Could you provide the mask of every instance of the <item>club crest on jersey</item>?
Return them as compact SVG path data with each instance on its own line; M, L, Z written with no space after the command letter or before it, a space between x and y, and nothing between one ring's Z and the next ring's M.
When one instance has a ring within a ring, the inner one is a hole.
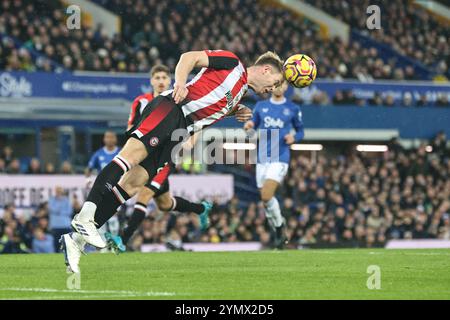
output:
M150 138L149 142L150 146L155 147L159 144L159 139L157 137L154 137Z
M289 116L290 114L290 113L289 109L285 108L283 111L283 113L285 116Z
M262 108L262 112L265 113L269 112L268 111L268 108Z

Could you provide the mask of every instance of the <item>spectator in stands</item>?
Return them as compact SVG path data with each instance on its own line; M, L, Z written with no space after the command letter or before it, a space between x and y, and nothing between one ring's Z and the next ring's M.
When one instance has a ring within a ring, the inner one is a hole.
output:
M314 105L321 106L326 106L331 104L330 101L330 100L326 92L324 91L320 91L315 93L312 95L311 103Z
M28 253L29 251L25 243L24 243L18 230L14 229L14 227L9 225L5 227L4 235L0 244L0 249L2 248L1 253L5 254Z
M346 90L343 92L344 98L344 103L348 105L356 105L360 99L357 99L354 95L354 94L352 90Z
M55 242L52 234L46 233L42 230L42 229L38 228L34 230L34 235L32 243L32 249L33 253L54 253L55 251Z
M405 107L410 107L414 106L413 98L411 93L409 92L405 92L405 93L402 100L402 106Z
M62 187L55 187L55 194L49 198L48 204L49 214L49 223L54 239L54 245L55 251L59 251L58 242L60 238L63 234L71 232L71 222L73 215L73 207L71 202L67 194Z
M400 143L398 138L397 137L393 137L387 144L389 149L395 156L396 158L399 154L403 154L404 150L403 146Z
M436 136L431 142L432 150L435 153L440 157L443 162L444 158L448 152L447 147L447 142L446 135L444 131L440 131Z
M20 161L16 158L14 158L10 163L7 169L7 173L12 174L17 174L21 173L20 166Z
M32 158L30 161L27 172L25 173L30 174L41 174L42 172L41 168L41 164L38 158Z
M0 220L0 253L24 253L28 252L28 248L25 242L25 231L23 223L23 219L18 218L15 213L15 207L11 204L5 206L2 218Z
M371 106L382 106L383 104L383 100L380 92L375 92L373 97L368 100L368 104Z
M426 107L430 105L429 101L428 100L426 95L425 94L421 94L419 99L416 104L417 107Z
M1 158L3 158L5 162L5 165L8 166L10 164L13 159L13 149L9 146L5 146L3 149L2 155Z
M54 174L56 173L54 164L50 162L48 162L45 164L45 168L44 173L47 174Z
M395 104L395 100L393 96L394 95L388 94L387 94L384 100L383 105L387 107L394 107L396 103Z
M450 107L450 105L447 94L444 94L442 93L438 95L435 105L438 107Z
M333 98L333 105L342 105L346 104L346 103L343 92L340 90L336 90L335 94Z
M61 165L60 173L63 174L73 174L74 172L72 166L72 164L68 161L63 161Z
M6 164L4 159L0 158L0 174L5 173L6 173L7 169L6 171Z

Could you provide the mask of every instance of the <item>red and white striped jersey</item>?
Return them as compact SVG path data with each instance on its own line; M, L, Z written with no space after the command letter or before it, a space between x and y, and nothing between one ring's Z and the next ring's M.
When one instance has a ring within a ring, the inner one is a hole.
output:
M135 99L132 104L128 121L128 125L135 125L140 119L143 111L149 102L154 99L153 93L145 93L135 98Z
M187 128L190 133L198 131L220 120L236 107L248 89L246 68L235 54L229 51L221 50L204 50L209 57L225 57L235 59L239 62L233 69L216 69L209 67L202 69L186 86L189 91L186 101L189 101L181 106L185 117L193 121Z

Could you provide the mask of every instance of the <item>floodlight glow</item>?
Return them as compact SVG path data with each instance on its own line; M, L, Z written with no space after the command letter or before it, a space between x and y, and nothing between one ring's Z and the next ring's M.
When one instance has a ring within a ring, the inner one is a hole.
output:
M319 151L323 150L323 145L319 144L292 144L291 146L291 150L300 151Z
M384 152L388 151L388 146L386 145L357 145L356 150L360 152Z

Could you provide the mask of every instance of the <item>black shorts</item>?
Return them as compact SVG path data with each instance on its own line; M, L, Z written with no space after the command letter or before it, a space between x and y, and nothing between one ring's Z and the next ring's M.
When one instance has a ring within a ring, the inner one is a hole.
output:
M172 163L168 163L162 164L158 161L153 161L152 158L154 157L149 157L139 164L144 167L149 174L149 179L145 186L150 189L155 193L154 197L157 197L162 194L169 191L169 183L168 178L174 167Z
M169 144L175 145L182 141L183 136L178 135L173 138L172 135L176 129L182 129L186 130L187 124L186 120L180 106L176 104L171 96L158 96L149 103L144 110L138 123L128 131L129 135L130 136L140 140L145 146L149 155L149 156L156 150L158 151Z
M161 190L165 192L169 191L168 182L168 176L173 167L172 156L172 152L173 148L183 141L184 135L186 128L186 120L181 109L173 100L172 96L158 96L150 102L144 110L140 120L135 126L128 131L130 136L140 140L146 147L148 155L140 164L148 173L150 178L146 186L150 188L157 193L161 194ZM180 133L172 134L178 129L183 129Z

